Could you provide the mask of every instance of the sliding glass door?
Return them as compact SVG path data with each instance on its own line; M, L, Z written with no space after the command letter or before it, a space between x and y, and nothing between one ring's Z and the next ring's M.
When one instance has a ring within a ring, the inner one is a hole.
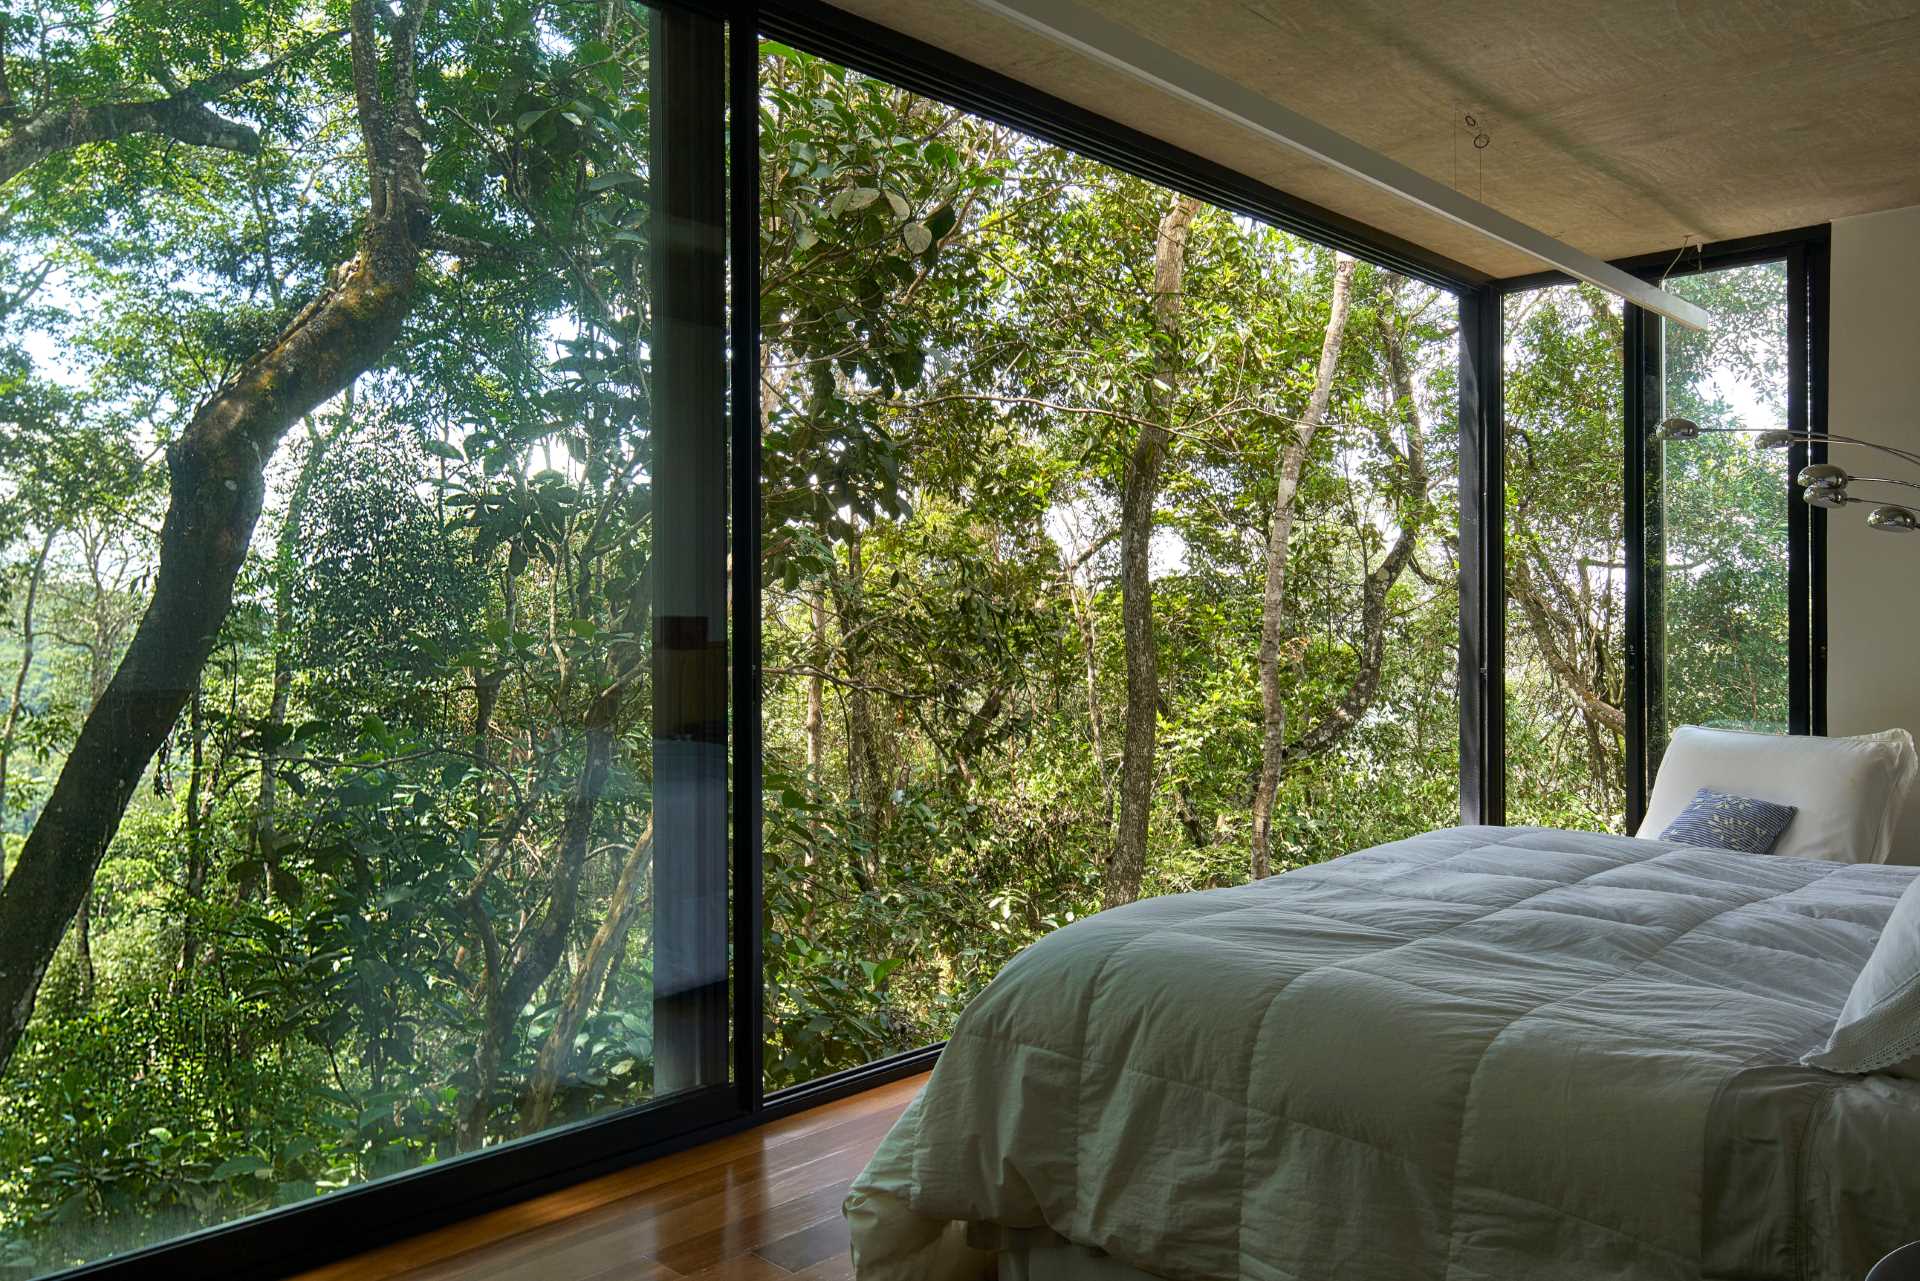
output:
M30 424L0 450L8 630L0 798L1 912L22 896L46 912L96 829L106 852L43 956L27 929L0 936L0 974L45 967L0 1074L0 1275L38 1276L276 1210L314 1210L207 1246L219 1272L282 1256L332 1221L335 1246L742 1110L732 1083L729 535L727 31L711 17L635 6L458 12L412 40L409 7L379 8L352 40L356 60L420 94L377 109L355 95L345 60L288 52L256 155L126 144L85 151L4 230L10 261L56 261L56 286L6 317L8 417ZM233 513L231 557L172 574L221 494L247 494ZM144 42L126 38L138 68L93 71L131 85L154 74ZM237 566L230 607L204 575ZM155 741L129 748L129 729L155 716ZM208 499L195 467L226 478Z

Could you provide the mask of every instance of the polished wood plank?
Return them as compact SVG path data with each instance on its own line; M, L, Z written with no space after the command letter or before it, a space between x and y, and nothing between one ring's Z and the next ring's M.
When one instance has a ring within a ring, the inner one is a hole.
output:
M850 1253L843 1250L840 1254L816 1264L795 1275L800 1281L854 1281L854 1272Z
M793 1274L755 1255L738 1256L697 1273L690 1275L710 1281L791 1281ZM618 1281L615 1277L609 1276L603 1281Z
M852 1281L846 1229L838 1209L849 1184L927 1077L921 1074L694 1149L584 1183L303 1274L293 1281L617 1281L786 1281Z
M720 1167L696 1170L682 1177L645 1187L625 1198L565 1217L494 1247L486 1276L521 1281L517 1267L525 1260L538 1277L573 1277L575 1259L618 1256L631 1261L662 1259L674 1265L676 1274L696 1271L737 1252L725 1230L733 1221L751 1218L757 1227L763 1212L830 1185L842 1187L862 1168L894 1119L892 1110L813 1130L804 1142L778 1145L767 1151L748 1153ZM457 1265L411 1281L454 1281L470 1275ZM773 1221L775 1229L790 1222L790 1215ZM678 1248L674 1259L663 1252ZM759 1244L757 1234L747 1245Z
M754 1250L756 1254L792 1272L799 1273L847 1252L847 1228L837 1213Z
M690 1274L750 1252L821 1220L843 1203L852 1175L816 1188L802 1195L773 1204L757 1204L759 1196L744 1199L721 1225L698 1235L663 1246L655 1257L682 1274Z

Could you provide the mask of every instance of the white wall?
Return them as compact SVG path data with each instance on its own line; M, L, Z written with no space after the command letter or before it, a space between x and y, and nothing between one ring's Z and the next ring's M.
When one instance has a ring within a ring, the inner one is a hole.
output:
M1832 227L1829 428L1920 451L1920 207L1839 220ZM1920 739L1920 537L1876 533L1865 526L1861 508L1833 512L1828 518L1829 732L1838 736L1903 726ZM1920 865L1920 796L1910 798L1892 860ZM1913 468L1881 473L1911 477Z

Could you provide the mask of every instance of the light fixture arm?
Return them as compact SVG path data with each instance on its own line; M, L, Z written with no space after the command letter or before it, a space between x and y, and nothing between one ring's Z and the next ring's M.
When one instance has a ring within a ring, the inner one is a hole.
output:
M1789 443L1831 443L1851 445L1874 450L1920 467L1920 454L1877 442L1835 433L1787 432L1781 433ZM1739 428L1702 428L1701 431L1751 433L1765 434L1761 429Z
M1845 434L1738 427L1704 427L1686 417L1674 416L1664 419L1649 435L1649 442L1663 445L1691 441L1704 434L1753 434L1760 448L1773 449L1798 443L1845 445L1869 449L1920 468L1920 453ZM1853 484L1890 485L1920 491L1920 483L1902 478L1853 476L1844 468L1829 462L1806 465L1793 479L1803 501L1810 506L1832 509L1871 502L1848 493ZM1875 505L1866 522L1871 529L1900 533L1920 533L1920 515L1910 508L1894 504Z
M1651 433L1652 438L1659 441L1685 441L1704 434L1749 434L1767 438L1760 442L1763 448L1792 443L1823 443L1851 445L1871 449L1920 467L1920 454L1861 438L1835 433L1794 432L1789 430L1740 427L1702 427L1683 419L1668 419ZM1667 434L1673 423L1686 423L1687 431Z

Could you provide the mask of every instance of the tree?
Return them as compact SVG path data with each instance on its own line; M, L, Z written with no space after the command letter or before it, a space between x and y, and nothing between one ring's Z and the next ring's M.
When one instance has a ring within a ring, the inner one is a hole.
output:
M1136 899L1146 863L1148 819L1154 784L1155 741L1160 699L1150 573L1155 503L1186 370L1180 342L1182 294L1189 234L1200 203L1194 198L1176 195L1158 226L1154 246L1151 304L1156 354L1153 376L1157 418L1141 423L1130 452L1123 481L1120 513L1123 620L1127 673L1118 828L1108 870L1104 901L1109 907Z
M1280 461L1276 496L1268 529L1258 662L1263 716L1260 771L1252 808L1252 875L1256 880L1268 876L1271 865L1271 816L1286 752L1286 704L1280 670L1290 538L1303 468L1316 433L1326 416L1347 326L1356 261L1343 257L1336 266L1329 313L1311 396Z
M1507 593L1516 608L1512 666L1527 674L1509 704L1523 715L1515 738L1523 744L1538 736L1541 747L1523 746L1521 758L1541 782L1509 787L1515 820L1617 828L1624 810L1624 509L1620 498L1619 453L1622 383L1617 367L1624 333L1617 303L1588 285L1541 291L1515 304L1509 323L1522 354L1507 378L1509 451Z
M351 58L357 116L366 151L368 205L358 253L328 289L302 310L198 410L167 454L172 497L160 539L160 561L149 606L114 677L90 713L0 895L0 1066L4 1066L25 1029L41 978L67 923L79 908L140 776L184 707L231 605L233 586L261 509L266 464L290 425L341 390L390 346L412 301L417 265L431 217L424 177L425 130L416 99L416 42L423 9L416 3L400 10L382 50L371 2L359 0L351 7ZM120 135L89 133L77 141L106 141ZM74 103L68 118L91 109Z

